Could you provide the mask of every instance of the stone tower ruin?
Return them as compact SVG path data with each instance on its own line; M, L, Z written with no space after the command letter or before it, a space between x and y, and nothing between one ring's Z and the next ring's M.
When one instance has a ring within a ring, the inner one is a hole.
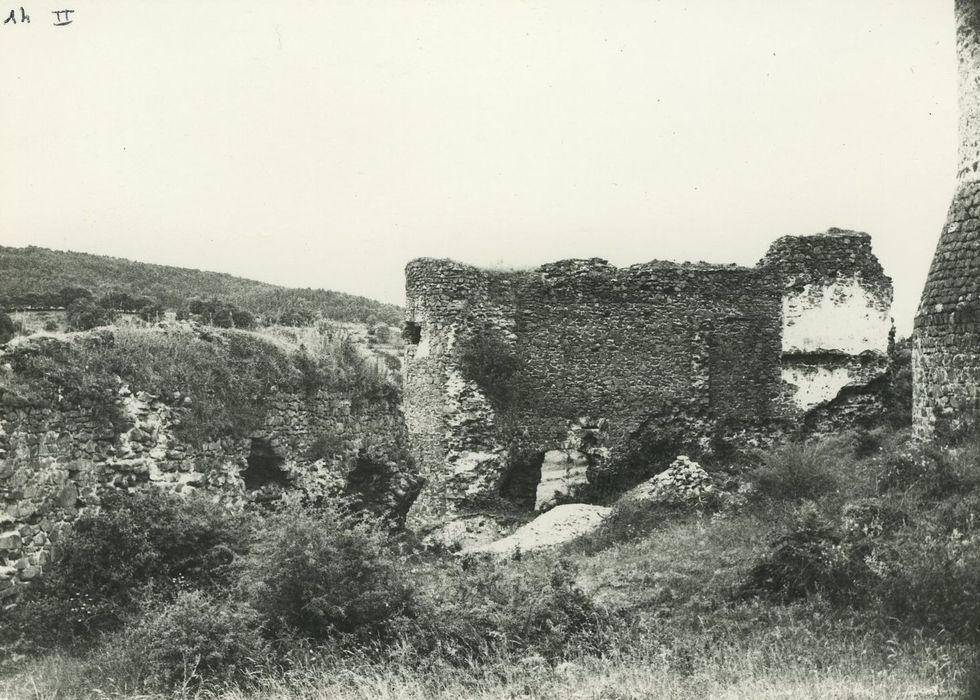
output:
M403 407L412 450L426 484L408 516L414 529L423 529L485 510L497 497L541 510L575 482L596 486L632 473L617 473L615 464L627 464L634 446L663 451L668 459L697 450L717 438L754 442L832 416L885 373L891 328L892 284L873 253L869 234L835 229L822 234L779 238L755 267L657 261L618 268L601 259L565 260L518 272L485 270L448 260L416 259L406 266L406 342Z
M914 431L921 438L947 439L974 425L980 412L980 261L980 40L980 0L955 0L956 42L959 70L959 145L957 183L945 225L933 259L916 317L913 344L914 395Z

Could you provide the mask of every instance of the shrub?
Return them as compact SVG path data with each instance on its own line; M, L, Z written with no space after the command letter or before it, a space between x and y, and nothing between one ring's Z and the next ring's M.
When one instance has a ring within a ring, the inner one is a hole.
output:
M0 345L5 344L15 336L16 332L16 327L11 317L4 311L0 310Z
M59 330L59 327L56 321L50 320L45 322L43 329L48 332L55 332Z
M762 465L750 474L750 479L754 482L759 496L767 499L797 501L814 499L834 491L840 486L836 475L838 463L846 459L832 443L825 441L816 443L791 443L761 454Z
M889 367L882 393L885 420L892 428L901 428L911 425L912 419L912 361L911 338L905 338L893 344L889 351Z
M975 642L980 640L980 541L976 533L965 533L955 528L950 532L942 528L920 528L905 531L892 546L887 575L877 594L884 613L912 628L946 633L962 641Z
M391 331L390 327L384 324L378 324L370 330L371 335L380 343L385 344L389 343L391 339Z
M815 594L823 594L836 603L856 601L862 585L870 575L863 558L866 549L864 541L848 542L834 523L821 514L812 504L806 504L795 513L792 523L782 532L771 539L769 551L749 570L741 592L752 595L767 594L783 602L793 601Z
M119 626L124 616L135 608L148 587L153 594L167 599L178 587L192 585L211 590L226 586L231 580L231 566L236 555L243 551L248 528L244 520L230 515L202 497L185 499L161 492L130 494L112 491L105 495L100 512L81 516L55 552L55 561L38 581L27 590L12 613L14 625L28 634L28 642L44 647L69 644Z
M156 302L150 302L140 307L137 312L139 317L144 321L151 323L160 321L163 317L166 309L160 304Z
M974 491L980 484L980 439L970 436L954 447L941 448L928 444L924 445L914 444L888 452L879 463L878 483L883 491L910 491L928 500L937 500Z
M66 320L69 329L77 331L88 330L100 326L112 324L116 317L116 312L101 305L87 297L80 297L68 304L66 311Z
M271 662L270 647L263 637L258 612L243 603L215 598L199 591L183 591L172 601L145 606L142 615L132 618L126 627L109 637L90 663L91 672L99 677L92 680L102 688L112 684L119 691L167 692L177 690L194 690L232 683L245 684Z
M392 620L413 613L413 598L411 589L396 558L386 547L384 531L378 523L351 515L337 502L326 502L316 509L304 509L293 504L268 517L246 563L243 577L251 603L265 617L272 632L298 635L315 642L337 640L360 644L384 641L390 637Z
M558 560L550 570L493 559L468 558L446 564L446 568L438 569L433 584L423 590L419 617L407 622L404 632L418 654L435 654L447 660L463 664L486 658L505 656L521 656L536 652L548 659L558 659L577 654L602 652L617 621L612 615L598 605L574 583L576 570L567 560Z

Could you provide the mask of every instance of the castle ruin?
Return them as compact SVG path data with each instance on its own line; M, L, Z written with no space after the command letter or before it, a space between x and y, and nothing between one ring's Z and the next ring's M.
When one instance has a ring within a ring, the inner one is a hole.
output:
M606 468L641 440L659 442L667 449L694 449L720 437L756 443L798 424L809 412L835 402L845 388L866 385L885 372L891 329L892 284L873 254L868 234L832 229L823 235L781 237L755 267L653 261L618 269L601 259L567 260L513 272L483 270L448 260L416 259L406 267L407 311L404 410L410 443L426 485L409 515L413 526L425 529L478 509L490 499L504 497L533 508L547 506L570 485L602 482Z
M931 266L916 317L913 339L913 424L917 437L947 439L975 426L980 412L980 41L980 3L976 0L955 0L956 42L959 70L959 160L956 189Z

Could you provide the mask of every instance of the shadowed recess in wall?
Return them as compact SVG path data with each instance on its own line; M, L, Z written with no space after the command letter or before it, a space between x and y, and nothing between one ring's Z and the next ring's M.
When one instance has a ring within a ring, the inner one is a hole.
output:
M282 468L284 460L281 456L277 455L268 440L260 438L252 438L246 468L242 475L247 490L255 490L271 484L284 486L288 484L288 476Z

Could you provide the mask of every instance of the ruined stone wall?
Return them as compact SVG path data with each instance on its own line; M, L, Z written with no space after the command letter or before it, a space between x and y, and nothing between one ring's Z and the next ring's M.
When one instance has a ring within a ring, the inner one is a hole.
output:
M891 282L873 255L868 234L832 230L824 235L780 238L756 268L660 262L617 268L600 259L568 260L516 272L488 271L446 260L418 259L406 266L407 306L404 408L412 446L427 484L411 512L412 525L424 528L468 510L478 510L481 499L514 490L515 479L525 491L539 481L555 484L574 472L574 479L595 478L603 464L643 433L682 436L688 444L703 443L721 430L748 438L787 429L809 410L832 402L843 389L871 381L885 370L890 330ZM494 355L507 356L516 368L511 376L491 380L507 385L506 402L497 397L499 387L485 386L467 371L468 342L485 337L495 338ZM518 460L530 461L539 472L517 473Z
M418 487L417 479L400 464L371 464L378 474L358 474L366 445L375 448L378 455L395 454L407 444L404 422L396 406L379 404L365 408L354 406L348 397L322 392L311 398L282 392L270 401L264 426L243 439L224 437L194 445L182 441L174 428L184 411L181 397L156 397L121 386L117 395L125 424L115 426L95 410L95 403L64 409L55 404L0 404L0 600L14 594L18 587L38 576L49 559L52 545L58 543L79 513L96 508L105 489L132 490L153 487L184 493L203 490L234 508L275 495L284 488L298 488L311 497L329 494L366 495L352 493L352 481L369 482L379 511L405 511ZM312 448L327 434L332 453L314 461Z
M883 375L887 368L887 356L893 324L891 316L893 286L872 251L870 235L831 228L826 234L806 236L785 236L773 244L760 264L778 272L783 287L782 377L789 387L790 410L808 411L832 400L844 389L864 385Z
M957 184L946 222L934 255L916 318L913 340L913 423L916 435L922 438L945 438L975 426L980 415L980 171L980 40L980 7L977 0L956 0L957 48L959 71L959 164Z
M507 273L481 270L449 261L422 259L408 264L408 321L404 408L414 450L428 483L412 511L414 524L425 524L498 490L512 465L508 460L511 453L542 453L565 445L574 426L601 422L605 450L617 449L641 425L655 419L700 426L723 417L750 424L765 421L779 389L780 292L773 278L763 269L658 262L618 269L599 259L565 261L526 271ZM487 393L464 373L460 357L468 337L494 335L517 362L512 400L508 405L494 405Z

